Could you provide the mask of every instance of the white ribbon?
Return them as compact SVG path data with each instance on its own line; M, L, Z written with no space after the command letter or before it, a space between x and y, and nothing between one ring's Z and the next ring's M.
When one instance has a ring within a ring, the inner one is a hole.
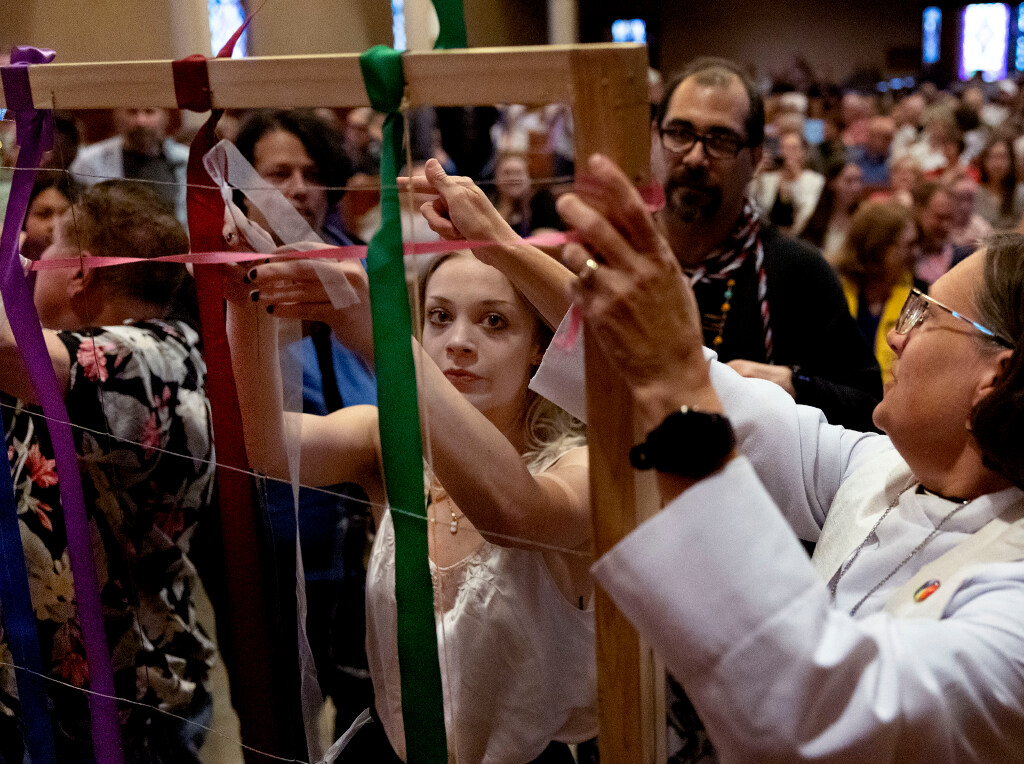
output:
M254 251L269 254L278 248L272 237L258 225L247 218L233 201L233 193L236 188L259 210L273 231L285 245L295 245L301 242L323 243L322 239L277 188L261 177L230 141L222 140L207 152L203 159L204 166L212 179L218 186L225 204L225 227L234 229L247 240ZM334 308L339 309L358 303L359 298L345 277L320 260L314 259L309 261L320 280Z
M301 322L297 319L275 321L279 331L279 358L284 410L297 416L286 417L285 438L295 517L295 580L299 670L303 721L308 753L311 761L318 761L323 757L318 722L323 699L306 630L307 603L299 527L298 505L301 443L302 383L301 352L288 353L289 346L301 347ZM257 224L249 220L233 200L233 190L238 189L262 215L275 234L287 245L309 242L322 243L322 239L277 188L261 177L230 141L222 140L203 156L204 167L219 188L225 204L225 229L235 231L244 238L254 251L269 254L278 249L273 237ZM339 309L360 302L350 283L326 263L315 259L309 261L320 279L334 308Z

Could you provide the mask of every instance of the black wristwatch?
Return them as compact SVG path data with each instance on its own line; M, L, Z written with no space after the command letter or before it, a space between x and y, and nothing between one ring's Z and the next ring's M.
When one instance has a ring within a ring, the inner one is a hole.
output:
M728 419L723 415L698 411L683 405L679 410L670 414L655 428L650 432L644 442L633 447L630 451L630 462L638 470L652 469L688 478L702 478L716 471L726 462L736 443L734 432Z

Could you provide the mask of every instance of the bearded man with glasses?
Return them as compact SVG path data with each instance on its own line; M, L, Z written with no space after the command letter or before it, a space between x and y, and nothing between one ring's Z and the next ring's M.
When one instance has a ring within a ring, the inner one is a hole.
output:
M862 430L871 429L871 412L882 394L879 368L846 310L838 279L814 248L786 237L760 217L747 191L761 158L764 133L764 102L743 70L725 59L698 58L669 83L653 124L656 166L661 167L665 204L655 218L693 286L701 313L705 344L743 375L774 381L800 402L823 410L830 422Z

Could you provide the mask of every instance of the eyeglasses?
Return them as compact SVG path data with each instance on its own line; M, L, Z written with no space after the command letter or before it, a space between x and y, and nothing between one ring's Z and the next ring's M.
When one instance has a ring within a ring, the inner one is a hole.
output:
M669 152L686 156L698 142L703 144L704 150L709 157L717 159L734 159L747 144L746 139L732 131L721 129L711 131L707 133L698 133L688 126L674 124L661 128L660 133L662 144Z
M989 339L1009 349L1014 349L1013 343L999 336L989 329L914 288L908 296L897 319L894 329L897 334L905 335L924 321L929 306L934 305L955 317L968 323Z

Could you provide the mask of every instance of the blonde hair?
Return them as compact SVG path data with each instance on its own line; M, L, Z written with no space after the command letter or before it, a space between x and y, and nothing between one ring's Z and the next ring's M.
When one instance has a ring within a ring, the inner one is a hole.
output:
M585 426L577 419L550 401L529 389L527 407L524 416L524 431L526 436L527 450L522 455L530 472L535 474L542 472L549 467L563 454L571 449L587 445Z
M520 421L525 438L526 450L521 454L531 473L540 473L567 451L586 444L585 427L580 421L534 391L527 389L526 404ZM418 283L418 337L422 339L422 329L425 318L423 314L427 286L431 277L442 264L465 250L443 254L434 259L424 271ZM535 320L537 344L541 352L547 349L553 336L553 332L533 306L513 284L513 290Z

